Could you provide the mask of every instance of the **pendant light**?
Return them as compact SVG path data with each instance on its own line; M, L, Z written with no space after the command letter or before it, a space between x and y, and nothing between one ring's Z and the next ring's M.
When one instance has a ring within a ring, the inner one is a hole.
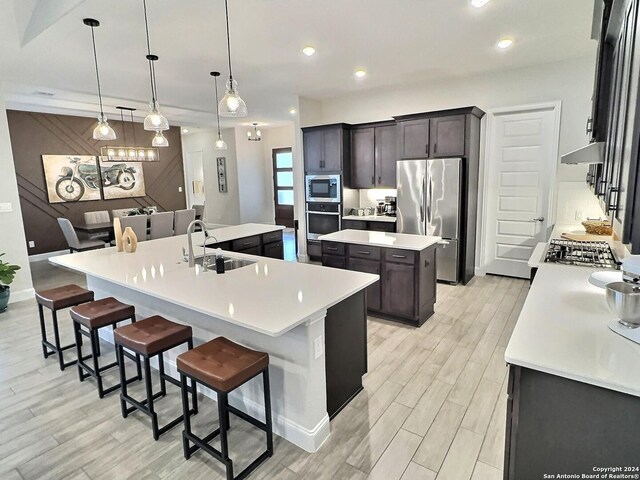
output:
M84 18L83 23L91 28L91 32L94 58L96 75L100 109L100 113L97 126L93 129L93 139L98 140L113 140L117 138L114 130L108 123L107 119L103 111L103 107L101 93L97 56L95 41L94 29L100 25L99 21L89 18Z
M226 91L225 95L219 104L219 115L226 117L244 117L248 115L247 106L240 96L237 90L237 82L233 79L231 61L230 39L229 26L228 0L225 0L226 28L227 37L228 55L229 79L226 85Z
M169 144L168 140L164 136L162 130L157 130L155 135L152 141L152 146L155 147L167 147L170 145Z
M254 128L254 132L252 133L251 131L247 131L247 137L248 141L261 141L262 139L262 135L261 130L258 129L258 124L259 123L255 122L252 124Z
M150 103L150 108L149 112L144 120L144 129L148 131L161 131L169 129L169 124L167 120L160 112L160 106L157 97L157 85L155 73L155 63L159 57L151 54L146 0L143 0L143 5L147 47L147 53L146 58L149 63L149 68L150 80L152 99ZM156 132L156 138L158 138L158 134Z
M222 138L221 134L220 125L219 103L218 98L218 87L217 80L221 73L216 71L209 74L214 77L215 87L216 110L217 124L217 133L218 137L215 143L215 150L227 150L227 145Z

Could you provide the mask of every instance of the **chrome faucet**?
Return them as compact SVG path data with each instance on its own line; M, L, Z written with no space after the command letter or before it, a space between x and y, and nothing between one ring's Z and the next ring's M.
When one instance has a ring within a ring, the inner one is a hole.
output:
M187 229L188 243L188 261L189 267L195 267L195 258L193 250L192 234L196 225L199 225L204 233L205 239L203 246L203 271L207 270L206 243L206 241L210 236L207 230L206 226L204 222L200 220L193 220L189 225Z

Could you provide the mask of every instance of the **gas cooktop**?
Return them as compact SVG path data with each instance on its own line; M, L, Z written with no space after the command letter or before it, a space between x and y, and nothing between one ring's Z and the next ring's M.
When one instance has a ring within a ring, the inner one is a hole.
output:
M554 239L549 242L549 246L546 253L544 262L548 262L561 264L614 269L618 269L620 264L614 254L609 244L603 241L578 241Z

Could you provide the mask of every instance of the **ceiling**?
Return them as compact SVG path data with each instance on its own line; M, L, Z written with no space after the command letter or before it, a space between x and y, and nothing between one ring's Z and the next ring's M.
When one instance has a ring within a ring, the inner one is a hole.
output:
M506 70L595 54L596 43L590 39L593 0L492 0L480 10L469 6L469 0L229 0L234 76L249 109L249 118L225 121L225 126L256 121L275 125L292 120L288 109L296 104L298 95L319 99L375 88L396 87L428 81ZM143 110L150 97L141 0L0 0L0 73L9 107L85 114L96 110L95 82L89 29L82 22L83 17L96 17L102 24L96 33L101 78L107 113L114 114L116 105L129 105ZM186 125L208 125L214 121L213 83L209 71L216 69L227 75L223 0L148 0L152 52L160 56L157 68L159 100L171 122ZM514 46L501 52L494 45L502 36L514 37ZM312 44L318 51L312 58L302 55L301 48ZM356 79L352 73L361 66L369 73L364 79Z

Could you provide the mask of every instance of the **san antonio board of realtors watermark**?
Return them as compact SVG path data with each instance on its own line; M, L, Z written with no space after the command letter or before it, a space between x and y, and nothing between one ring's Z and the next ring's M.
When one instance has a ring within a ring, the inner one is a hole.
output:
M585 479L612 480L625 479L640 479L640 467L594 467L592 472L588 473L574 474L544 474L542 478L546 480Z

